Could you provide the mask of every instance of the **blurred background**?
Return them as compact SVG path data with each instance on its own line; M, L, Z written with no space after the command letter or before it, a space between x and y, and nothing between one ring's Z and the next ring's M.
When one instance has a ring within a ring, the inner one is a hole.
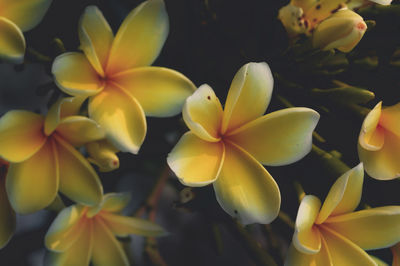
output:
M322 90L337 87L336 81L375 92L376 98L361 105L371 108L382 99L385 106L400 102L400 6L395 0L391 8L359 10L365 20L375 21L355 50L348 54L310 51L300 53L288 48L290 42L283 27L277 18L280 7L286 5L288 1L249 0L245 1L227 0L165 0L170 20L170 34L161 53L154 65L168 67L181 72L191 79L197 86L206 83L212 87L223 104L235 73L244 63L266 61L270 66L275 78L274 94L268 112L284 108L290 105L314 108L322 115L316 131L324 138L314 140L318 146L326 151L335 151L348 166L353 167L358 164L357 139L363 119L353 108L314 92L316 88ZM166 157L179 138L187 129L180 116L166 119L147 118L148 130L145 142L138 155L120 154L121 168L110 173L99 173L106 192L131 192L132 200L125 213L133 214L142 207L143 217L152 210L156 215L156 221L168 230L171 235L155 240L135 236L122 240L131 251L133 265L200 265L255 265L260 264L256 250L266 251L281 265L294 230L281 218L268 225L253 225L241 228L218 206L212 186L193 189L185 188L167 168ZM38 52L53 59L62 52L53 40L59 38L67 51L76 51L79 45L77 29L79 18L86 6L97 4L115 32L126 15L142 1L138 0L55 0L40 25L26 34L28 49L25 63L21 65L0 64L0 115L12 109L25 109L46 114L47 107L62 95L53 82L50 74L51 62L41 62L37 56ZM318 155L310 153L306 158L290 166L266 168L279 184L282 196L282 210L294 221L299 204L294 183L299 182L307 194L315 194L323 200L338 174L323 166ZM41 265L45 252L43 238L56 213L45 210L32 215L18 216L18 230L8 245L0 251L0 265ZM399 181L377 181L366 176L361 207L400 204ZM386 250L373 253L391 263L390 252ZM157 194L155 205L149 206L148 198ZM299 40L301 46L306 40Z

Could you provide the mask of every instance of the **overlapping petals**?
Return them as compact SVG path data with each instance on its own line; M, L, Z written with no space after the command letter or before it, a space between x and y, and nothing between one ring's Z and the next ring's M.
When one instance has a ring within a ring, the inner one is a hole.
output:
M52 70L57 84L64 92L76 96L90 97L89 102L89 116L101 125L105 132L107 139L119 150L125 152L138 153L146 134L146 126L145 115L160 117L168 117L178 114L181 110L185 99L192 94L195 88L192 82L183 75L175 71L160 67L149 67L158 56L168 34L168 18L163 0L147 0L130 12L120 27L115 38L109 25L100 10L94 6L87 7L81 18L79 26L79 36L83 53L65 53L55 59Z
M243 66L235 76L228 94L224 110L211 87L204 85L200 86L192 96L188 97L183 108L183 118L190 131L184 134L167 159L169 165L183 184L191 186L202 186L213 183L218 202L225 211L245 224L256 223L270 223L278 214L280 206L280 194L279 189L275 181L259 162L269 165L281 165L291 163L304 157L311 149L312 133L319 119L319 114L309 108L293 108L275 112L263 116L269 104L272 92L273 82L271 71L266 63L250 63Z
M271 113L250 122L234 131L228 134L228 138L242 147L262 163L266 165L284 165L292 163L301 159L310 152L312 141L312 136L310 133L314 130L319 118L319 114L313 110L306 108L289 108Z
M400 176L400 167L398 163L398 158L400 158L400 129L398 123L398 118L400 118L400 105L398 104L390 107L382 108L382 103L380 102L374 107L366 117L364 121L360 132L358 144L358 152L360 160L364 163L366 172L373 178L381 180L389 180Z
M115 86L113 87L109 86L103 91L89 100L89 116L102 126L109 141L118 149L125 152L138 153L140 147L144 140L146 134L147 128L144 112L137 100L123 89Z
M394 245L400 240L400 206L390 206L354 211L359 203L361 196L364 172L362 163L341 176L333 185L322 207L319 199L314 196L308 195L304 197L300 205L296 222L296 229L291 247L288 253L285 265L311 265L313 261L317 266L324 261L324 265L377 265L374 261L364 250L384 248Z
M8 196L13 209L20 213L31 213L44 208L53 202L59 190L70 198L83 204L92 205L98 204L102 195L102 186L96 173L87 161L73 146L79 146L87 142L93 142L104 138L104 132L93 120L77 115L84 98L68 98L59 100L50 109L47 118L27 111L11 111L5 114L0 120L0 129L1 143L0 154L5 160L9 161L10 165L6 180L6 187Z
M165 234L165 231L159 226L149 221L125 216L118 213L128 204L126 195L113 193L104 195L102 202L98 205L91 208L80 205L73 205L61 211L47 232L45 239L46 246L51 252L47 259L48 265L89 265L90 260L95 265L129 265L127 257L121 243L117 240L116 236L125 236L131 234L136 234L146 236L160 236Z
M229 143L226 147L225 157L222 168L217 180L213 183L217 199L222 208L229 214L236 218L244 224L258 223L267 224L274 220L278 215L281 201L279 188L275 181L262 165L245 151L233 144Z

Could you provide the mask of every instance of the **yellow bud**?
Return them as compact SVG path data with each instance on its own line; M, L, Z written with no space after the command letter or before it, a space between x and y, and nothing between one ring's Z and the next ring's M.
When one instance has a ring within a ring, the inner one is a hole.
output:
M119 151L106 140L101 140L99 141L91 142L85 145L86 149L90 156L88 159L90 162L98 166L101 172L108 172L119 168L119 157L115 154Z
M363 36L367 28L367 26L362 17L356 13L350 10L344 9L345 10L340 10L325 20L320 23L316 29L313 34L313 46L322 50L338 49L343 52L350 52L359 42Z

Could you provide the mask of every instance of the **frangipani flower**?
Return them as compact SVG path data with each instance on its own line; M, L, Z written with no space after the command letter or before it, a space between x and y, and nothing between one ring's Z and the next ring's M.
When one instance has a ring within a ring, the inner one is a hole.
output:
M347 9L347 5L354 6L358 5L359 0L352 0L348 1L340 0L292 0L289 4L281 8L278 16L288 33L290 37L295 37L301 34L313 35L313 45L324 50L333 49L337 49L343 52L349 52L356 46L363 36L367 28L363 18L351 10ZM374 0L373 2L388 6L392 0Z
M82 116L75 115L82 102L82 98L64 98L53 105L46 117L27 111L16 110L7 112L0 120L0 156L10 163L6 181L7 194L14 210L20 213L29 213L37 211L46 207L55 199L58 190L73 200L85 204L91 205L98 204L102 196L102 187L99 179L93 168L87 161L73 146L80 146L87 142L93 141L104 138L104 133L94 121Z
M326 199L321 208L321 201L313 195L307 195L302 199L297 216L294 236L285 264L298 266L307 265L376 265L375 261L363 250L369 250L389 247L400 241L400 206L390 206L354 211L360 202L364 175L363 163L360 164L339 177L330 190Z
M26 46L25 39L22 32L28 31L37 25L42 19L51 4L52 0L0 0L0 58L13 63L22 63L24 56Z
M400 243L397 243L397 244L392 247L391 246L391 250L393 257L392 266L400 266Z
M313 34L313 46L321 49L322 50L338 49L340 51L345 52L349 52L359 43L367 29L367 26L362 17L356 13L350 10L346 9L344 10L340 10L331 16L320 23L316 29Z
M48 249L53 251L47 260L47 264L53 266L84 266L89 265L90 261L96 266L110 266L129 265L127 257L119 241L115 236L124 237L133 234L145 236L161 236L166 233L160 226L149 221L137 218L123 216L121 212L128 202L128 198L123 194L110 193L105 195L103 201L97 206L93 207L89 207L81 205L74 205L67 208L60 212L49 229L45 237L45 244Z
M16 226L16 216L14 210L12 209L6 193L5 184L6 180L6 176L8 168L8 163L0 159L0 218L1 216L0 223L0 249L4 247L9 241L14 233Z
M279 211L280 205L280 194L279 189L275 181L260 163L273 166L290 164L303 158L311 149L312 133L319 119L319 113L307 108L290 108L274 112L263 116L270 101L273 87L273 79L271 71L266 63L250 63L243 66L234 77L227 98L224 110L214 92L208 85L203 85L191 96L187 99L183 109L183 117L190 131L185 133L168 157L168 164L183 184L190 186L203 186L213 183L218 201L224 210L232 216L236 217L244 224L257 223L268 223L275 219Z
M364 163L366 172L373 178L381 180L389 180L400 177L400 166L399 162L400 154L400 129L399 125L400 117L400 103L390 107L382 108L382 102L379 102L369 113L364 120L360 133L358 143L358 152L360 161Z
M87 7L81 19L79 29L80 47L84 53L73 52L63 54L55 59L52 70L59 87L68 94L89 97L89 116L100 124L105 131L108 140L119 150L125 152L137 153L146 136L146 125L145 114L149 116L166 117L175 115L180 112L185 99L192 94L195 88L191 81L178 72L163 67L150 67L159 54L168 34L168 18L163 0L148 0L132 10L120 27L115 38L110 27L99 9L93 6Z

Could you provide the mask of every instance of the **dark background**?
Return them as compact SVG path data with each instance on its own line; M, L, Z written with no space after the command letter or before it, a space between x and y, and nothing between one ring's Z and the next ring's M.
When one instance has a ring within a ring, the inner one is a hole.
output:
M358 165L357 140L363 117L328 98L317 97L309 91L314 88L326 89L335 87L331 80L339 80L374 92L377 98L364 105L371 108L382 99L385 106L400 102L399 67L392 63L396 60L396 51L400 44L400 12L392 11L382 14L366 11L363 15L366 20L376 20L377 25L368 31L356 49L348 55L338 53L331 58L344 59L348 62L338 69L324 64L325 54L306 53L303 58L295 56L292 50L288 50L289 41L285 31L277 17L278 11L288 1L252 0L243 1L225 0L165 0L170 20L170 34L161 53L154 65L168 67L182 72L198 86L207 82L224 103L232 78L244 63L267 61L275 75L274 95L268 112L287 107L278 100L277 95L283 96L297 106L312 107L322 115L317 130L327 142L315 144L327 151L336 150L342 154L342 160L351 167ZM253 255L245 247L242 239L235 232L228 215L223 212L216 201L212 186L192 190L194 197L188 204L180 202L180 191L184 188L172 174L162 194L157 211L157 222L171 232L170 236L158 239L158 249L165 262L170 265L257 265ZM117 171L100 175L106 192L123 191L132 192L132 202L127 213L132 212L142 204L165 167L167 155L182 134L187 130L180 116L166 119L148 118L148 134L139 155L120 154L121 166ZM40 25L33 30L25 34L28 47L53 58L60 53L53 41L54 37L61 39L68 51L75 51L79 45L77 29L79 18L86 6L97 4L115 32L128 12L143 1L134 0L72 1L55 0ZM52 64L40 62L31 54L27 54L25 64L17 66L0 64L0 110L2 114L11 109L26 109L43 113L47 111L46 105L61 94L53 83L49 71ZM292 165L281 167L267 167L280 186L282 197L282 210L295 220L298 206L297 195L293 185L295 181L301 183L306 193L317 195L323 200L338 175L323 167L316 155L311 153L304 159ZM43 211L36 214L18 217L18 231L7 247L0 251L0 265L41 265L44 253L43 237L55 215L51 212ZM256 225L247 226L246 230L258 241L263 249L268 250L280 265L294 231L278 219L268 226ZM398 180L388 181L377 181L366 176L362 203L374 207L400 203L398 192L400 188ZM139 237L132 236L133 257L137 265L153 265L143 251L145 240ZM392 262L388 250L376 253L387 261ZM367 57L380 63L369 65L361 62Z

